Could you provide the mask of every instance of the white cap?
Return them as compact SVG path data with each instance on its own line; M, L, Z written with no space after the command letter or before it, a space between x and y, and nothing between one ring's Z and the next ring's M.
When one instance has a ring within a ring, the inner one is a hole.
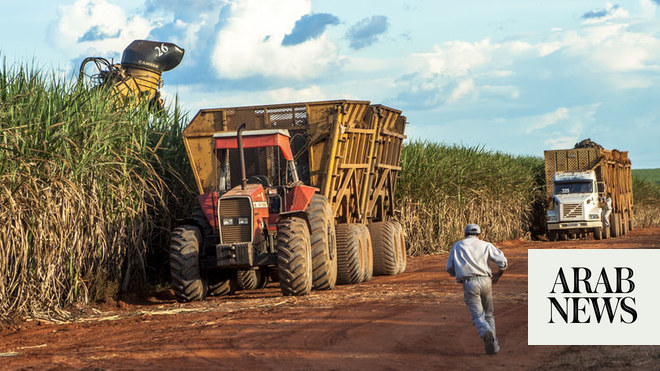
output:
M465 229L465 235L480 235L481 233L481 229L479 225L475 224L468 224Z

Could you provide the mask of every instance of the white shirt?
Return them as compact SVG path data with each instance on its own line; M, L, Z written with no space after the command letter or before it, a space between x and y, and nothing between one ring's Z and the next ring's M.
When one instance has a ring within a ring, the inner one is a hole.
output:
M462 282L464 277L477 276L492 276L492 272L488 264L489 260L494 262L500 269L504 270L507 266L507 260L502 251L489 242L483 241L476 236L469 236L464 239L455 243L450 252L446 265L446 269L451 275L456 277L456 282Z

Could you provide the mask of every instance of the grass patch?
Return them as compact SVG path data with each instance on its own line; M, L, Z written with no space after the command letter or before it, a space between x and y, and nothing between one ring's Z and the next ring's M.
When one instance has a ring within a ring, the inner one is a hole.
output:
M169 238L170 221L178 209L175 194L185 194L178 170L188 168L180 136L181 118L177 110L155 112L140 104L125 105L111 98L111 92L100 88L90 90L77 83L22 66L10 69L4 64L0 73L0 257L0 316L46 312L76 302L87 302L116 295L118 291L141 290L146 286L150 269L147 260L151 246L166 245Z
M635 177L646 180L653 183L660 185L660 169L633 169L631 174Z

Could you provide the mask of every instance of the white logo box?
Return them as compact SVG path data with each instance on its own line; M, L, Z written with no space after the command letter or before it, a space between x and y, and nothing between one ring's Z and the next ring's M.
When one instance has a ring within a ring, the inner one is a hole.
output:
M638 249L529 249L528 254L528 345L660 345L660 250ZM579 293L574 293L574 268L578 268L579 278L584 278L588 268L592 274L588 281L594 293L587 293L584 279L579 282ZM558 275L561 267L569 292L565 293L562 278ZM620 292L617 292L617 271L620 277ZM597 311L602 314L599 324L597 320ZM606 304L609 300L611 311L607 311ZM549 297L557 300L554 304Z

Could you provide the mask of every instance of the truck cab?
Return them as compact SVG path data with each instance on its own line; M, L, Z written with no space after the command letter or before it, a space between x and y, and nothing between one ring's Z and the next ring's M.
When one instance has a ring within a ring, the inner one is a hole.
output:
M594 170L576 171L555 172L553 178L553 190L552 201L546 216L548 233L550 240L566 239L569 234L578 234L590 231L600 234L602 226L602 210L599 200L599 184Z

